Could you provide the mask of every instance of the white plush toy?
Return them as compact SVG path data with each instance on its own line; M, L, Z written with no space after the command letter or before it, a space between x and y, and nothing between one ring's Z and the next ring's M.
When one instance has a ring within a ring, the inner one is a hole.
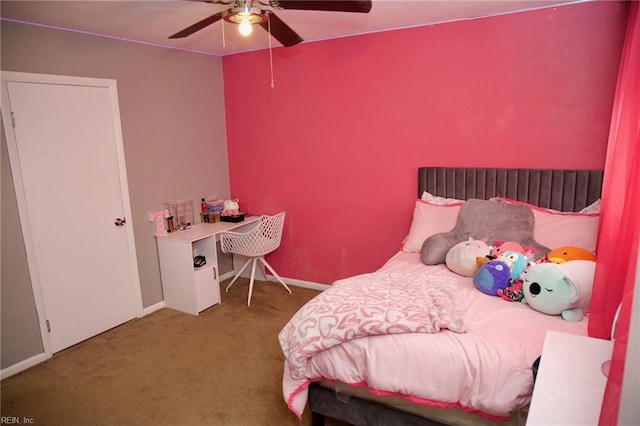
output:
M596 262L585 260L573 260L560 264L548 262L530 265L522 274L523 284L524 301L537 311L551 315L561 315L564 320L571 322L577 322L582 320L590 305Z
M469 237L469 240L455 244L446 254L445 262L448 268L455 273L467 277L473 277L480 266L476 258L485 258L491 253L491 249L483 240L475 240Z
M239 214L239 200L237 199L227 199L229 200L224 200L224 208L222 212L221 213L222 216L235 216Z

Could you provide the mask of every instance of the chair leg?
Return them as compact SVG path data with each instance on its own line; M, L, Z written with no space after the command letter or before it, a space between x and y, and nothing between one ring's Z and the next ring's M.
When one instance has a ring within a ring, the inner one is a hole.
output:
M247 305L250 306L251 299L254 281L255 271L257 262L257 258L253 258L252 261L252 265L250 281L249 287L248 300Z
M226 287L225 292L228 292L229 289L234 283L241 275L249 264L249 263L254 259L250 258L244 264L240 270L235 276L228 286Z
M267 268L272 274L289 293L291 293L291 291L287 285L285 284L281 278L269 264L265 259L264 257L259 257L261 258L258 258Z

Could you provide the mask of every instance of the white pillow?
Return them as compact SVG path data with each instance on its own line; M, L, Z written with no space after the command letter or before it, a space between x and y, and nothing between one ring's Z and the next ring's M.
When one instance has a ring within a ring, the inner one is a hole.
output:
M455 199L451 198L446 198L438 196L433 195L425 190L421 196L421 200L428 202L435 205L448 205L464 203L464 200Z
M430 203L422 200L417 200L413 214L413 218L409 233L403 242L402 251L408 253L419 253L425 239L434 234L443 232L447 232L453 229L456 223L459 211L464 202L460 201L456 204L446 204L442 205Z
M595 201L595 202L579 211L581 212L579 213L588 214L598 214L600 213L601 205L601 199L599 199Z

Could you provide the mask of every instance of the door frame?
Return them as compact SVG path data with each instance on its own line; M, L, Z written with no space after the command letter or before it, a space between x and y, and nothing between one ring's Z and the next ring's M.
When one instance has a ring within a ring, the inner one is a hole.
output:
M136 309L136 315L139 319L144 313L133 229L132 217L125 163L123 141L118 101L116 80L85 77L65 76L19 72L1 71L0 76L2 91L2 114L5 130L10 166L13 177L18 209L25 247L30 278L45 356L47 359L53 356L51 341L46 322L47 317L40 279L37 267L34 263L34 246L30 223L28 219L26 198L18 152L15 132L13 131L7 82L16 82L99 87L108 89L110 94L114 132L115 145L124 217L129 219L125 228L132 278L132 295Z

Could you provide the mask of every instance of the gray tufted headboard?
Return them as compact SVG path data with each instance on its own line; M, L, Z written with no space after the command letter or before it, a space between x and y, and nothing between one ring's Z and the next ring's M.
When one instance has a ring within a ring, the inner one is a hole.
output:
M423 167L418 170L418 199L425 190L434 195L450 198L465 199L475 198L484 199L500 196L556 210L570 212L579 211L601 197L603 170L566 170L532 169L476 168Z

